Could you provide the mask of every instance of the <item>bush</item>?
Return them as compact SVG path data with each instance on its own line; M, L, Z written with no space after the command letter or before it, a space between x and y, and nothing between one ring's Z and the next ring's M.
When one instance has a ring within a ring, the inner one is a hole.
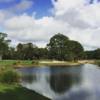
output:
M33 59L32 64L39 64L39 62L34 60Z
M0 80L2 83L13 84L14 83L18 83L20 79L20 75L15 71L11 70L7 71L2 72Z
M21 61L17 61L12 64L15 65L21 64Z

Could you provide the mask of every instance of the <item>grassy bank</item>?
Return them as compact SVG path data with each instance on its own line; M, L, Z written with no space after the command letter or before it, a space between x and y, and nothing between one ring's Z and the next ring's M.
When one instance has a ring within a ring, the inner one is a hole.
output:
M49 100L49 99L42 96L32 91L26 89L18 85L14 85L0 84L0 100Z
M11 67L14 68L12 67L22 65L25 66L32 66L34 64L33 61L27 60L1 60L0 63L0 67L6 67L7 68Z
M0 100L49 100L49 99L42 96L38 94L33 91L27 90L29 89L24 88L19 85L18 86L17 78L18 80L17 74L14 68L14 67L19 65L24 66L24 65L29 66L33 64L35 62L31 61L23 61L7 60L2 60L4 61L0 61Z

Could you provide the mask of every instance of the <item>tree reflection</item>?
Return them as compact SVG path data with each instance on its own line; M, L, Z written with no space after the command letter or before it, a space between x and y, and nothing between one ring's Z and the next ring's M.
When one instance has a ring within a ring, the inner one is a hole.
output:
M55 92L60 93L64 92L69 89L70 89L71 85L72 87L73 80L72 82L72 77L70 75L66 74L53 74L52 76L51 74L50 83L51 87Z
M62 72L56 73L51 74L51 75L50 78L50 83L51 89L55 91L57 93L63 93L69 90L72 86L72 85L76 83L76 84L79 83L80 83L81 79L81 68L78 69L80 70L75 73L73 73L67 72L69 69L66 70L65 68L66 72L64 72L60 71ZM51 70L51 73L53 72L52 68Z

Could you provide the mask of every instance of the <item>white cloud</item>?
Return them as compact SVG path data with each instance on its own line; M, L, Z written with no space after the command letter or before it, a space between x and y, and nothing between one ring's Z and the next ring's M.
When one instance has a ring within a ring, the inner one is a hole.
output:
M0 0L0 2L10 2L15 0Z
M70 26L69 30L71 31L66 35L69 35L71 39L73 39L77 40L83 44L85 48L86 44L87 45L91 47L100 47L99 40L100 36L99 32L100 34L100 12L99 14L100 4L98 3L96 3L97 1L95 0L95 3L96 4L89 5L91 4L87 3L91 1L86 2L88 1L82 0L71 0L69 3L68 0L59 0L56 2L53 1L54 7L55 5L54 10L56 18L58 18L58 19L63 21L64 23L68 23Z
M32 25L33 25L35 20L31 17L26 14L24 14L20 16L15 16L7 20L6 19L5 25L6 29L17 30L21 30L32 27Z
M88 23L95 26L96 27L98 27L100 24L100 15L99 11L100 7L100 3L97 4L84 7L80 10L80 13L82 17L86 22L87 20L87 24Z
M2 8L5 12L9 12L11 14L21 13L30 8L34 5L34 1L30 0L19 0L21 1L17 3L12 5L13 6L9 6L7 9L3 8ZM6 3L15 2L15 0L0 0L0 3Z
M2 23L5 18L5 14L1 11L0 12L0 23Z
M65 13L67 12L65 11L68 11L71 7L71 9L79 7L84 5L85 4L85 0L56 0L58 1L52 0L53 4L54 4L55 14L57 15L61 15Z
M19 10L23 11L29 8L33 5L33 1L27 0L22 0L21 2L14 7L14 10L18 11L16 10L20 11Z
M100 7L100 4L97 4L89 5L87 1L83 0L59 0L56 2L53 0L52 1L54 5L54 9L53 10L54 16L50 17L45 17L38 19L35 18L35 16L30 16L26 14L24 14L17 16L13 16L5 20L4 19L3 25L4 23L5 32L7 32L10 38L14 40L12 41L16 41L16 43L21 42L34 42L38 44L39 46L42 45L46 44L49 41L50 37L59 32L64 34L70 37L70 39L73 39L78 41L84 45L84 47L92 48L100 47L100 42L99 44L100 38L100 15L99 11ZM0 15L2 20L4 17L1 12ZM21 7L23 6L19 6L19 8Z
M19 41L23 41L21 42L26 41L48 41L51 36L55 33L62 32L62 33L66 31L67 33L68 29L66 29L67 25L66 23L62 23L62 22L57 20L52 17L44 17L40 19L36 19L33 17L29 16L25 14L24 15L18 16L12 17L14 18L9 19L6 21L5 22L4 26L6 30L7 33L9 33L9 37L14 38L15 38ZM64 26L61 25L63 24Z

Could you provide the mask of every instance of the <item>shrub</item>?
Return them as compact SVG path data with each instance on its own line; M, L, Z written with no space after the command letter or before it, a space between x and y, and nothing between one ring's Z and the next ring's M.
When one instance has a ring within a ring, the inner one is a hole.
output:
M17 61L12 64L15 65L21 64L21 61Z
M32 64L39 64L39 62L34 60L33 59Z
M17 65L16 61L15 63L14 61L13 65Z
M7 71L2 72L0 80L2 83L13 84L14 83L18 83L20 79L20 75L15 71L11 70Z

